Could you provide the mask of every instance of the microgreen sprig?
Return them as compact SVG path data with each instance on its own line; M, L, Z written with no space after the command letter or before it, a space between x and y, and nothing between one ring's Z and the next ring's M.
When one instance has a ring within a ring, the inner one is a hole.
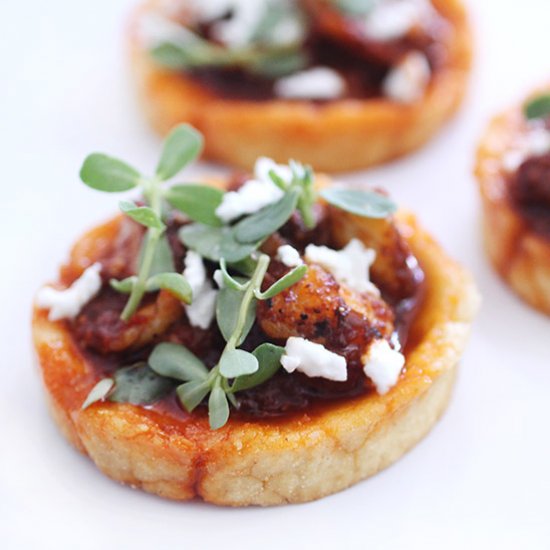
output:
M369 14L376 6L379 2L379 0L332 0L339 10L351 16L364 16Z
M292 160L289 164L291 176L288 182L274 171L270 171L269 176L272 180L284 193L281 199L248 216L242 218L232 225L227 224L223 225L215 215L215 210L221 202L221 198L208 207L215 222L203 218L201 223L190 224L181 228L179 236L184 245L198 252L203 257L218 263L223 257L227 262L234 264L247 259L253 252L259 248L266 238L275 232L287 222L295 210L299 212L307 228L315 227L315 218L313 212L315 197L313 172L310 168ZM204 203L202 208L207 208Z
M187 304L191 298L191 288L183 276L175 272L170 248L164 234L166 227L161 215L165 202L188 215L193 222L180 229L179 236L186 247L199 253L203 258L219 264L222 280L221 288L216 299L216 318L218 327L226 343L216 364L210 370L203 361L182 345L164 342L155 347L147 362L120 369L110 378L103 379L94 387L83 404L83 409L102 399L140 404L153 402L174 389L184 408L191 412L208 397L209 423L213 430L224 426L229 417L230 403L237 409L239 404L236 394L264 383L278 372L284 348L270 343L263 343L251 352L241 348L255 323L257 301L270 299L299 281L307 272L305 263L292 269L266 289L261 290L271 258L259 251L263 242L286 223L295 211L299 213L305 226L312 229L316 222L313 209L317 194L311 169L291 160L288 168L278 166L269 172L269 179L284 192L282 198L258 211L226 224L215 213L225 197L223 191L203 185L175 185L166 189L162 183L173 176L198 155L202 142L200 135L187 126L180 126L168 137L154 177L146 178L124 162L99 154L88 156L81 172L82 180L92 188L109 192L118 192L140 187L146 202L145 206L126 201L120 202L121 209L126 215L147 228L140 257L138 274L121 281L110 281L117 291L130 295L122 317L128 319L138 306L144 293L166 289ZM319 195L332 206L363 217L380 219L390 216L397 206L382 193L354 189L334 187L322 190Z
M186 211L184 193L177 189L166 191L161 185L173 177L200 154L203 144L202 136L189 125L180 125L171 132L165 141L160 159L153 177L145 177L132 167L124 162L100 153L91 154L85 160L80 172L80 176L83 182L93 189L109 192L120 192L136 188L140 188L146 203L143 207L129 201L120 201L120 210L133 220L147 228L140 257L138 274L123 281L112 281L112 286L120 292L129 293L129 298L121 315L123 321L128 321L138 308L145 293L154 290L167 289L183 301L189 303L192 297L191 289L182 275L174 273L162 273L161 269L174 270L170 257L171 253L166 242L162 240L166 227L162 219L163 199L177 202L182 210ZM194 189L195 196L200 195L200 191Z
M173 70L189 70L203 67L238 68L269 78L276 78L303 69L307 64L307 57L302 48L305 24L305 19L301 11L291 3L274 1L265 3L263 16L259 18L257 25L251 28L245 43L238 46L222 46L215 42L205 39L189 28L179 27L176 40L169 40L158 43L150 51L152 57L158 64ZM279 32L289 20L300 28L296 39L285 41L283 31ZM238 11L231 16L238 17ZM217 22L211 22L215 26Z
M524 116L529 120L545 118L550 116L550 93L545 93L536 96L526 102L523 108Z
M212 429L217 429L225 425L229 416L229 401L237 408L238 404L234 394L262 383L273 376L280 366L279 360L283 352L283 348L270 344L262 344L251 353L239 348L246 338L254 324L257 301L269 299L294 284L302 278L308 269L305 265L298 266L262 293L261 287L270 262L269 256L260 253L253 272L249 279L235 278L229 274L225 260L220 261L224 284L218 296L216 314L218 326L226 342L225 346L216 365L209 372L204 364L185 347L164 343L157 345L149 360L150 366L157 374L174 378L184 382L176 389L179 400L190 413L210 394L208 402L209 422Z

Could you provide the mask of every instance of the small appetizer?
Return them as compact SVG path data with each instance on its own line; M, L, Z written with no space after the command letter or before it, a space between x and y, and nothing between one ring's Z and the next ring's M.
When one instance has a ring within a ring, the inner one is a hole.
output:
M66 437L111 478L168 498L185 500L197 497L222 505L269 505L312 500L348 487L390 465L427 433L448 403L455 372L477 305L477 295L470 277L446 255L407 212L395 212L395 204L383 193L328 186L306 166L294 161L285 166L260 157L250 178L236 177L216 186L164 183L200 153L201 137L189 126L179 126L169 135L154 177L146 177L125 163L102 154L93 154L82 164L81 179L92 188L112 192L141 188L141 200L121 202L122 214L86 233L76 244L56 283L38 291L34 313L34 340L53 415Z
M550 91L537 92L522 105L517 106L494 118L483 136L478 149L475 171L480 187L483 209L485 246L489 257L496 270L521 298L540 311L550 315Z
M460 105L466 86L471 60L470 31L462 0L222 0L214 2L191 0L149 0L135 13L130 36L132 60L141 103L154 128L164 135L178 123L187 122L198 128L206 137L205 157L250 169L259 156L266 155L281 163L295 157L319 170L334 172L363 168L404 155L425 143Z

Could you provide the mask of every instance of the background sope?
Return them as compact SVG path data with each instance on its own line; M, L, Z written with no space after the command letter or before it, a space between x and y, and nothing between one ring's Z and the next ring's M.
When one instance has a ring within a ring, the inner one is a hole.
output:
M56 0L46 7L34 0L24 3L6 0L0 4L3 80L0 103L3 159L1 329L5 353L0 411L3 419L3 445L0 461L0 532L5 548L145 548L170 545L280 548L312 545L322 548L466 547L544 548L550 537L546 491L550 488L547 389L550 385L548 334L550 321L522 304L493 274L481 250L477 192L470 173L476 140L491 115L519 99L548 76L550 5L544 0L468 2L476 30L476 68L468 101L459 114L426 148L406 159L369 172L340 177L345 181L387 187L400 204L411 208L448 251L473 271L485 298L448 412L427 439L389 470L342 493L307 505L269 509L227 510L195 503L170 503L112 484L64 442L49 418L33 363L29 332L31 296L44 280L52 279L71 242L84 229L108 217L114 210L112 198L87 190L78 181L79 164L89 151L104 150L154 169L161 141L148 129L136 105L128 75L123 34L134 1L82 3ZM198 166L194 175L216 172L218 167Z

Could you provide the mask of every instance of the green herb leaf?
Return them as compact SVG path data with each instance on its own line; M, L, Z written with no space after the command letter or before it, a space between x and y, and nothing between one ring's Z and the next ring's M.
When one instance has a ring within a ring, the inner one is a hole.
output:
M162 273L171 272L175 271L174 261L171 249L166 235L165 234L161 236L156 245L149 275L152 276ZM140 251L139 260L139 265L142 265L142 262L144 251L147 247L149 237L146 233L143 240Z
M179 237L181 241L185 246L194 250L199 253L202 257L215 262L220 260L221 241L223 233L223 228L212 227L196 223L186 225L179 230Z
M285 25L289 23L295 23L300 24L303 28L305 25L305 18L302 12L294 3L286 2L281 2L277 0L266 1L264 5L263 13L257 22L250 35L249 42L269 45L272 43L278 43L281 39L281 25ZM302 29L302 35L305 34L305 29Z
M120 210L135 221L149 228L157 229L162 231L165 229L165 225L153 210L152 208L145 206L138 207L136 204L130 201L121 201L119 204Z
M242 291L246 290L247 286L246 281L240 282L235 279L229 274L227 270L227 266L226 262L223 257L220 261L220 268L225 286L234 290L238 291Z
M203 147L203 136L188 124L181 124L173 129L169 134L165 141L161 157L156 169L157 176L163 180L167 180L175 175L184 167L198 157Z
M527 102L524 106L524 113L525 117L529 120L541 118L544 118L550 115L550 94L543 94L534 98Z
M252 73L275 79L301 70L307 67L308 57L302 50L295 48L283 50L276 50L271 52L267 52L261 55L248 64L248 70Z
M206 380L209 372L203 362L184 346L172 343L162 343L157 345L150 356L148 361L151 369L161 376L172 378L183 381L190 381L197 380L202 381Z
M251 243L261 241L285 224L292 214L296 207L300 194L299 189L292 189L277 202L267 206L258 212L245 218L237 224L234 229L235 240L241 243Z
M259 346L253 351L253 355L257 358L259 365L259 369L253 374L237 377L231 388L232 392L242 391L262 384L272 377L279 369L281 365L280 360L284 352L285 348L268 343L264 343Z
M282 178L280 177L274 169L270 169L272 170L269 170L268 174L271 180L282 190L286 192L288 188L289 184Z
M188 412L192 412L203 400L210 391L210 387L207 381L200 380L193 380L177 387L176 392L181 403Z
M237 262L230 262L230 267L234 270L243 275L249 277L254 273L257 263L257 261L250 255L245 258Z
M313 210L316 198L316 195L314 187L314 175L311 167L307 166L291 161L290 165L292 168L295 180L298 180L301 187L301 195L299 199L297 207L300 212L303 221L307 228L312 229L315 227L316 222Z
M377 5L377 0L335 0L335 2L338 6L340 10L350 15L361 16L369 15L367 14Z
M157 401L169 393L174 386L172 381L157 374L144 363L139 363L135 365L117 370L114 375L115 383L115 389L109 397L110 401L130 403L138 405L143 404L150 404Z
M99 381L92 389L86 398L81 407L82 411L87 408L94 403L104 399L108 396L113 387L115 382L112 378L106 378Z
M131 276L121 280L111 279L109 282L110 286L118 292L125 294L130 294L134 286L137 281L137 276Z
M156 62L163 66L173 70L188 69L199 66L223 66L233 63L233 52L226 48L215 45L203 39L194 33L185 28L186 35L183 41L178 40L177 44L170 42L164 42L154 47L150 52L151 55Z
M197 251L200 255L209 260L219 262L222 257L230 263L238 262L248 257L257 247L259 243L249 244L242 244L237 242L234 237L233 229L229 227L212 227L200 224L190 224L181 228L179 232L179 238L187 247Z
M150 50L150 54L157 63L169 69L175 70L184 69L193 66L193 61L191 56L187 54L185 49L175 44L169 42L165 42L156 46Z
M264 300L272 298L296 283L303 278L307 271L307 265L303 264L294 268L276 282L264 292L256 292L255 294L257 299Z
M329 188L321 191L321 196L329 203L341 209L360 216L368 218L382 219L386 218L395 212L397 208L396 204L389 198L382 194L376 192L344 188Z
M218 325L226 341L229 340L236 328L242 301L244 296L244 292L237 291L227 287L220 290L216 302L216 316ZM256 300L250 300L245 313L245 322L241 338L237 341L236 345L240 345L244 340L250 331L255 321L256 309Z
M152 276L147 282L146 288L148 292L155 291L161 289L168 291L178 299L183 302L190 304L192 301L192 290L188 282L183 275L176 273L162 273Z
M222 224L215 212L222 201L224 193L220 190L206 185L197 185L188 184L184 185L176 185L167 190L165 194L166 200L175 208L185 213L188 217L197 222L210 226L221 226Z
M120 160L100 153L95 153L90 155L86 158L80 171L80 178L85 184L94 189L107 192L120 192L130 190L138 185L141 177L139 172L132 167Z
M247 259L251 254L254 251L260 246L262 239L257 242L243 244L243 243L237 241L235 237L235 232L233 228L224 228L221 241L220 250L220 259L224 258L227 262L232 264L240 262Z
M225 378L235 378L239 376L254 374L258 369L259 365L257 358L252 354L246 351L239 349L232 349L222 354L219 364L219 371Z
M211 429L215 430L221 428L226 424L229 417L229 406L226 394L219 386L213 388L209 398L208 406L209 410L209 422Z

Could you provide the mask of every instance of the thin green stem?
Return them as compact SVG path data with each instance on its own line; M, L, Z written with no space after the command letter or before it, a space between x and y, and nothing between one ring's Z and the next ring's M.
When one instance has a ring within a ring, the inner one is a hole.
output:
M146 286L149 276L157 244L164 231L156 228L149 228L147 232L147 242L139 269L137 280L133 287L128 301L121 315L121 319L126 322L132 317L139 305L146 291ZM158 216L161 217L161 193L162 191L157 180L150 180L144 183L144 195L149 199L151 207Z
M260 289L270 261L269 255L261 254L256 267L244 294L240 307L234 331L227 343L224 352L228 350L235 349L238 341L240 340L246 323L247 311L252 300L255 299L255 290Z

